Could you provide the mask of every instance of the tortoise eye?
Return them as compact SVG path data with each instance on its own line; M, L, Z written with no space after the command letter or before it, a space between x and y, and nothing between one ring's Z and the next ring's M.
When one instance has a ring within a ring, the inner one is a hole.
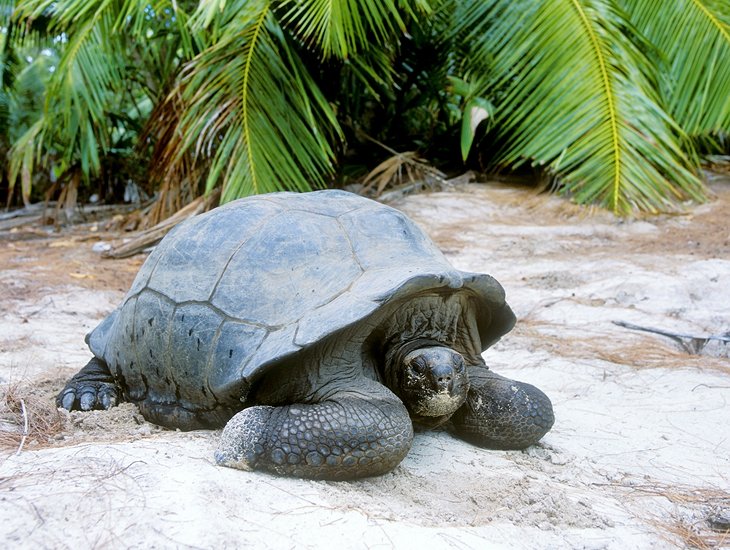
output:
M455 359L454 363L454 367L457 372L463 372L465 369L465 363L463 359L464 358L459 357Z
M425 372L426 368L426 363L420 358L416 359L410 363L410 367L414 372L418 374L422 374Z

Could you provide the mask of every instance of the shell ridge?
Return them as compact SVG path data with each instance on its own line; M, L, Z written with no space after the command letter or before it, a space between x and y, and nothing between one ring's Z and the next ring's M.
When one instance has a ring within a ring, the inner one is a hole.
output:
M159 265L160 261L164 255L164 249L160 248L163 244L163 241L168 237L172 237L175 233L186 221L182 221L175 225L167 234L163 240L156 245L152 253L148 258L147 261L152 260L152 254L158 252L155 258L154 264L147 275L147 279L141 289L136 292L136 296L144 289L149 287L149 284L153 277ZM134 286L133 282L132 289Z
M137 297L134 304L133 313L131 319L130 334L131 332L131 341L130 345L133 357L138 369L140 369L140 379L144 386L144 396L146 397L149 392L149 388L146 377L141 371L140 367L141 365L139 358L136 334L137 318L137 310L139 303L139 298ZM133 370L133 365L131 364L127 367L131 370Z
M365 271L365 269L362 262L358 256L354 245L351 236L339 218L340 216L335 217L335 221L340 228L346 239L350 247L352 256L357 264L361 271L360 275L356 279L352 281L347 290L349 290L357 279L359 279ZM344 215L344 213L340 215Z
M226 320L222 318L210 343L208 357L205 365L203 369L205 373L204 380L210 394L216 402L216 404L219 404L219 400L210 383L211 378L210 373L213 372L213 363L215 356L215 350L218 344L220 337L222 328Z
M212 302L213 298L217 291L224 274L226 273L231 262L240 249L243 248L253 235L257 233L260 227L268 223L276 217L284 213L286 211L281 210L274 215L259 222L249 234L248 237L245 238L237 245L228 258L225 264L221 270L211 291L209 294L207 299L211 306L213 306ZM282 208L273 201L264 200L263 202L267 202L279 208Z
M146 288L133 296L137 297L144 292L148 292L156 295L167 301L174 306L175 311L180 307L192 305L199 305L209 308L223 318L224 322L227 321L245 324L254 327L261 328L268 331L276 331L282 327L279 325L269 325L245 318L240 318L229 314L217 306L206 300L192 300L176 301L157 289L150 288Z

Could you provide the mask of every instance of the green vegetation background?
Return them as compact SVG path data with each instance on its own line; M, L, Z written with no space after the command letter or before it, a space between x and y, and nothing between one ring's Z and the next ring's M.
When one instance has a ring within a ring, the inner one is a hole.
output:
M46 196L68 202L93 193L113 198L130 180L174 210L200 194L220 189L224 201L251 194L280 190L302 190L347 183L361 177L391 154L387 151L411 152L449 173L472 166L485 171L532 167L550 176L554 189L580 203L597 204L620 214L667 211L686 200L702 201L706 193L699 166L703 155L730 153L730 0L243 0L0 0L0 153L5 161L0 180L0 197L17 204Z

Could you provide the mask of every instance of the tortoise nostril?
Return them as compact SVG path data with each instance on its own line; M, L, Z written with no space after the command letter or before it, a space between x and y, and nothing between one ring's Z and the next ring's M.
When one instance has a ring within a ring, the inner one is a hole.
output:
M454 372L449 366L436 366L431 372L431 380L436 389L440 391L446 390L451 391L453 384Z

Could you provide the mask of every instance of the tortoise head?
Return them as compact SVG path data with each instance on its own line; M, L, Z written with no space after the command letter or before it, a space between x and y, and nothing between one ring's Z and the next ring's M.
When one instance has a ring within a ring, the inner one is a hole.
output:
M437 425L446 420L465 402L469 386L469 381L463 357L456 351L448 347L437 345L424 345L426 346L402 350L396 354L386 367L386 384L404 403L414 420L432 426Z

